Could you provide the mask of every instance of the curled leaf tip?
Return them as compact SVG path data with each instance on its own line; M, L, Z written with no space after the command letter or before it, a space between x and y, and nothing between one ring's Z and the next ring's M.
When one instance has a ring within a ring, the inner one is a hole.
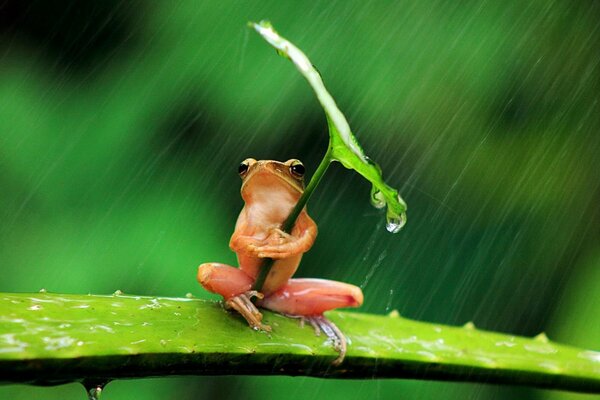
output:
M338 161L346 168L355 170L373 185L370 198L372 204L379 209L387 206L386 215L387 222L386 227L389 232L397 233L406 224L406 204L395 189L387 185L383 179L381 168L366 155L352 132L346 119L333 98L327 90L319 73L306 55L292 43L278 34L268 21L263 21L253 24L254 29L282 56L291 60L311 86L326 115L329 131L329 154L332 160Z

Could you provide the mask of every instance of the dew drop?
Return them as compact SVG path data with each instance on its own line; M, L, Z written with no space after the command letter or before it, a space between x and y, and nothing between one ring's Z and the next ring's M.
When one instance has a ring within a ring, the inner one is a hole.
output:
M188 299L193 299L194 297L195 296L191 293L190 292L186 293L185 297Z
M39 291L39 293L47 293L47 289L43 288L42 287Z
M118 289L113 293L113 296L119 296L123 295L123 291L122 291Z

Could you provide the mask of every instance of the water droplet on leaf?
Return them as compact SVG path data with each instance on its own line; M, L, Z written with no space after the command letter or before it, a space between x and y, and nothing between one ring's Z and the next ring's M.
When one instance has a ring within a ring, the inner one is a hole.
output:
M406 212L399 215L394 215L388 208L387 219L386 228L389 232L394 233L398 233L403 227L406 223Z

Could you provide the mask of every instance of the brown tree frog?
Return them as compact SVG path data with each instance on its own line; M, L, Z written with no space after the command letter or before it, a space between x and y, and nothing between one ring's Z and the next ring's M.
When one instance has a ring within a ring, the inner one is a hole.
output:
M361 288L345 283L322 279L292 278L299 265L302 255L312 247L317 234L317 226L304 209L299 215L290 235L280 229L304 190L304 166L299 160L293 159L283 162L248 158L239 165L239 174L242 179L241 194L245 204L238 218L229 246L237 255L239 268L219 263L206 263L199 266L197 278L201 285L209 291L223 296L226 306L239 312L253 329L270 331L270 327L262 323L262 315L250 298L257 297L257 306L290 316L299 317L311 323L318 334L321 330L332 340L339 356L334 363L339 364L343 360L346 350L346 339L339 329L322 314L326 311L343 307L358 307L364 302ZM265 257L275 260L262 288L262 293L251 290Z

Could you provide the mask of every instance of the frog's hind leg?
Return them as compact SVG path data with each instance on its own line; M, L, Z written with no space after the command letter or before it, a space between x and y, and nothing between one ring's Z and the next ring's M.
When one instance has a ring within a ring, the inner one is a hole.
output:
M286 315L304 316L321 315L326 311L346 307L359 307L363 301L363 293L359 287L349 284L335 281L320 279L298 278L300 279L291 279L282 287L271 293L266 293L266 297L257 304L263 307Z
M253 279L240 269L227 265L219 263L204 263L199 266L197 275L197 279L204 288L209 291L220 295L227 299L240 294L250 291L253 281Z
M334 348L339 354L332 364L338 365L343 361L347 348L347 341L345 336L337 326L323 315L324 311L345 307L359 307L363 301L362 291L356 286L340 282L318 279L290 279L286 285L269 295L259 302L261 306L287 315L304 317L313 327L317 334L324 333L332 342Z
M262 315L250 299L254 297L262 298L262 294L256 291L251 290L253 279L240 269L220 263L206 263L199 266L197 278L200 284L207 290L213 293L220 294L224 298L226 307L235 310L245 318L248 323L253 329L260 330L270 331L271 329L268 325L262 324Z

